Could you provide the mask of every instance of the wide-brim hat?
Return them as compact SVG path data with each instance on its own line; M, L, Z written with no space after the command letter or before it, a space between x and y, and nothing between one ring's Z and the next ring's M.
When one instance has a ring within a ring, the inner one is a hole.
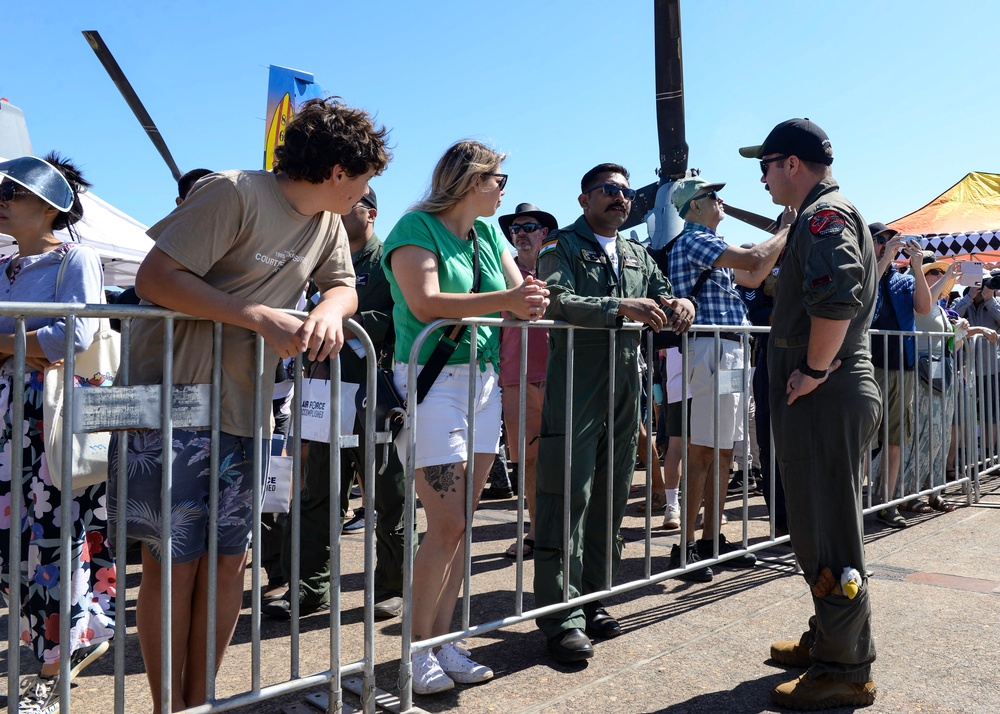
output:
M925 263L921 266L925 277L930 270L936 269L946 273L948 269L948 264L942 261L935 261L931 262ZM950 293L956 282L956 277L951 277L945 286L941 294L946 294Z
M537 220L550 231L558 230L558 223L553 215L537 208L534 204L528 203L521 203L516 206L514 213L501 216L497 220L505 237L510 238L509 230L512 223L515 218L531 216Z
M7 178L33 193L61 212L66 212L71 209L74 199L73 189L62 173L48 162L33 156L24 156L15 159L0 162L0 177Z

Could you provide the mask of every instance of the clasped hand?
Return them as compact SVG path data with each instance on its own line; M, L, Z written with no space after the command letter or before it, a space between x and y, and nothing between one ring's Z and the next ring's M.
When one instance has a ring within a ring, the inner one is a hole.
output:
M694 320L695 310L693 303L685 298L666 298L661 296L660 301L663 306L669 309L669 315L653 300L649 298L626 298L622 299L618 314L632 320L646 324L655 331L659 332L665 325L669 325L675 334L681 334L689 329Z
M509 309L512 314L521 319L536 321L543 318L549 303L549 292L545 282L529 275L521 285L508 291L513 303Z

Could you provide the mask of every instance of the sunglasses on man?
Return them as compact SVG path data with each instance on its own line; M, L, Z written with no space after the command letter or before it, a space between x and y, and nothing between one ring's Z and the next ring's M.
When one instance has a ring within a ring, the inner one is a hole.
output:
M588 193L601 189L606 196L617 196L620 192L625 200L630 201L636 196L636 190L618 185L613 183L604 183L583 192Z
M19 197L23 197L32 195L32 192L18 187L18 185L12 182L0 183L0 202L8 203Z
M717 191L711 191L711 192L697 196L691 199L692 202L698 200L708 198L714 201L718 201L718 195Z
M760 160L760 167L762 172L762 176L766 178L768 171L769 164L789 158L787 155L780 155L778 156Z
M512 236L517 235L521 232L532 233L544 227L543 225L536 223L525 223L523 224L514 224L510 226L509 231Z

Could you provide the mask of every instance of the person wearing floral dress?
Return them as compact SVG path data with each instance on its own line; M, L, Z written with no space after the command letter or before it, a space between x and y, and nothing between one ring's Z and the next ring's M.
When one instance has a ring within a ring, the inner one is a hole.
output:
M19 712L58 712L58 683L60 656L70 652L70 679L107 650L115 627L116 568L108 541L105 482L72 491L71 573L62 571L61 491L52 483L44 447L42 396L43 370L63 360L66 319L54 317L26 317L26 361L23 371L13 365L15 318L0 315L0 413L3 419L0 435L0 579L5 596L10 597L14 570L18 573L20 600L20 638L42 664L40 673L21 679ZM103 286L100 257L91 248L61 241L53 232L69 228L83 217L79 193L89 187L73 164L52 153L43 160L29 156L0 163L0 231L16 238L18 253L0 260L0 300L11 302L100 303ZM14 432L12 395L14 379L24 377L23 421L15 426L22 436L21 513L11 513ZM77 355L89 346L98 327L97 319L81 318L75 322L74 343ZM70 638L65 651L60 640L60 618L67 614L71 617ZM61 603L61 580L72 577L71 604ZM20 554L10 552L10 528L21 530ZM78 386L87 380L76 376Z

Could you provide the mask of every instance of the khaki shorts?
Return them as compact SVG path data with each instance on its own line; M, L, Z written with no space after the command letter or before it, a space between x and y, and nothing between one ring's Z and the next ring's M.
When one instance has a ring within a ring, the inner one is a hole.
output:
M698 337L689 340L689 391L692 401L690 423L690 440L692 444L708 447L714 446L717 434L719 449L731 449L735 443L743 439L742 397L741 393L719 393L717 418L714 410L715 392L715 375L719 370L730 371L743 369L744 352L741 343L723 338L717 349L713 337Z
M888 445L902 445L901 436L910 441L913 435L914 407L914 372L902 370L885 370L875 366L875 378L879 386L883 391L883 415L875 438L880 444L885 436L885 423L888 422ZM900 399L904 401L900 410ZM901 426L905 429L901 433Z
M546 382L525 383L525 460L537 460L538 448L538 436L540 432L541 416ZM502 388L502 400L508 459L512 462L519 462L519 385L510 385Z

